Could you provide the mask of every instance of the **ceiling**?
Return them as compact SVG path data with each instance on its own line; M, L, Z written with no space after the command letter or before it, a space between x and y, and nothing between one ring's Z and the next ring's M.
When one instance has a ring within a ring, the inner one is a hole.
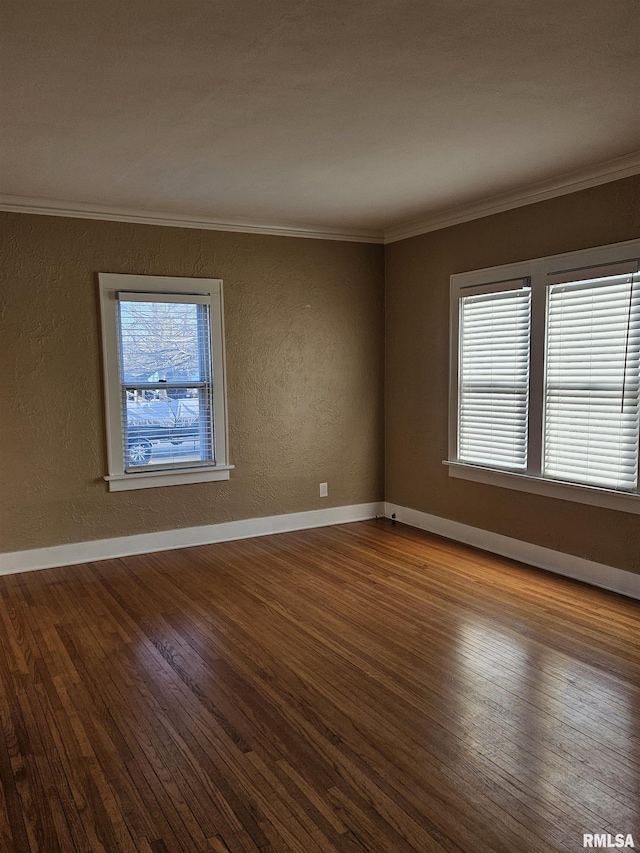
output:
M0 206L8 209L170 220L258 230L387 239L640 171L640 0L255 0L100 0L2 0L1 44Z

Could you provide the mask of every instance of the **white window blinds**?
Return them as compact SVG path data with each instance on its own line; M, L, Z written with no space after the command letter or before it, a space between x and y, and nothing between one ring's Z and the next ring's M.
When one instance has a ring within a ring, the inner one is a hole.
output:
M548 288L544 448L544 476L619 490L635 490L637 483L638 464L640 313L640 286L637 275L618 275L553 285Z
M460 344L458 434L458 459L472 463L524 471L527 460L527 442L531 291L524 279L516 288L465 296L460 301Z

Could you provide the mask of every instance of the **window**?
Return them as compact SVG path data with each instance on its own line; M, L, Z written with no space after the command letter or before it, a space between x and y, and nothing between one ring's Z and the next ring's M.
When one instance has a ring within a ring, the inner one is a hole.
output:
M551 286L548 291L545 397L544 472L548 477L624 491L636 491L638 483L638 423L640 316L640 289L637 275L614 276Z
M521 471L526 469L530 319L530 288L520 281L514 289L467 296L461 298L461 357L459 390L458 457L479 464L487 463Z
M101 300L109 472L106 478L112 491L228 479L232 466L228 465L223 321L222 308L222 282L218 280L99 274Z
M449 469L450 475L640 513L639 462L640 410L640 240L627 243L451 276L452 355Z

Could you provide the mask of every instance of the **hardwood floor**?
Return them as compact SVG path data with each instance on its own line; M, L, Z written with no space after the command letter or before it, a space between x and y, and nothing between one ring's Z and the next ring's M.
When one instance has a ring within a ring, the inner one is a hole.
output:
M583 850L583 833L631 833L640 848L640 604L397 525L366 522L0 578L0 786L0 851L51 853L241 851L479 853L541 853Z

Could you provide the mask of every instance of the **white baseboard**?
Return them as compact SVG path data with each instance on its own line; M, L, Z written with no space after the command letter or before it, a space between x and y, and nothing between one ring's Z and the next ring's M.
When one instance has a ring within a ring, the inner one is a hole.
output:
M395 512L397 521L540 568L589 583L640 600L640 575L426 513L389 503L378 502L220 523L216 524L61 545L17 552L0 553L0 575L43 569L154 552L359 521L385 515L389 518Z
M0 575L55 567L207 544L358 521L384 515L384 503L377 502L242 520L114 538L82 542L0 554Z
M397 521L512 559L640 600L640 575L520 540L412 509L385 502L385 515L389 518L395 513Z

